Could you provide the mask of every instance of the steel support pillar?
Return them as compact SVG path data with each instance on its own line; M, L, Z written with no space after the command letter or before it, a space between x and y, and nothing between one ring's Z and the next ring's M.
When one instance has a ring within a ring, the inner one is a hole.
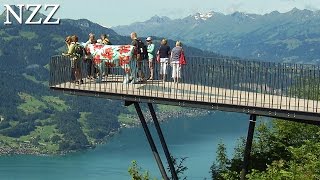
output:
M169 151L165 140L163 134L158 120L154 109L152 104L150 103L148 103L149 110L150 112L155 125L159 138L163 149L170 169L173 180L178 180L178 177L174 167L174 165Z
M248 172L248 168L250 157L251 150L252 144L254 133L255 126L256 122L256 115L252 114L251 116L250 114L249 127L247 137L245 149L244 155L244 159L241 174L241 180L245 180L246 173Z
M140 120L145 133L152 151L154 157L156 161L163 179L168 180L169 180L162 162L156 147L152 137L149 129L146 122L142 112L140 106L138 102L135 102L133 103L134 105ZM126 102L126 104L130 105L132 103L130 102Z

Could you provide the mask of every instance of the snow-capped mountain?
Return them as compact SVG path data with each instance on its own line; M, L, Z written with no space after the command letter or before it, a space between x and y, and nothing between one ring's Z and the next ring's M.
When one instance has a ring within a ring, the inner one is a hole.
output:
M205 14L201 13L197 13L194 15L194 19L197 20L201 19L202 20L206 20L212 17L213 17L214 13L215 12L210 11L212 12L204 13Z
M236 12L227 15L211 11L207 13L197 13L181 19L171 19L167 17L154 17L144 22L136 23L126 26L120 26L112 28L120 34L128 35L130 32L135 31L141 36L148 36L152 35L162 37L180 40L187 44L195 47L220 53L227 55L238 56L244 58L256 58L266 60L290 62L314 62L316 63L320 61L320 11L300 10L295 8L288 12L282 13L275 11L262 15L240 12Z

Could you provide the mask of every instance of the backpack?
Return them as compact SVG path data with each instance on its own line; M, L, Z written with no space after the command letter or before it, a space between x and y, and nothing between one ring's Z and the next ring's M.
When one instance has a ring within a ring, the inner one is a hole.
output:
M139 39L135 39L137 40L137 54L139 54L141 58L141 60L147 60L148 58L147 46Z
M79 57L80 58L84 57L86 55L86 51L84 47L78 43L75 43L75 55Z

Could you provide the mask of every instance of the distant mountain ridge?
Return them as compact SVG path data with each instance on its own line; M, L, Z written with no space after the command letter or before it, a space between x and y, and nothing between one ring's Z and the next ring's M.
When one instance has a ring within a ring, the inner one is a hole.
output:
M269 61L288 62L297 62L320 63L320 49L319 45L320 41L320 11L300 10L295 8L290 11L285 13L280 13L277 11L262 15L237 12L227 15L221 13L217 13L212 11L208 13L197 13L181 19L171 19L167 17L163 17L155 16L144 22L136 22L126 26L111 27L119 34L127 34L135 30L139 35L146 36L152 35L174 39L178 39L191 46L231 56L235 56L243 58L258 59Z

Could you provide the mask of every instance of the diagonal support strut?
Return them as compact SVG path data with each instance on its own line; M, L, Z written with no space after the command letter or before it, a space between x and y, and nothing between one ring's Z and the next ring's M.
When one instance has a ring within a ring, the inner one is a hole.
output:
M178 180L178 177L174 167L174 165L169 151L165 140L163 134L158 120L154 109L152 104L150 103L148 103L149 110L150 112L155 125L159 138L163 149L170 169L173 180Z
M140 106L138 102L135 102L133 103L134 105L140 120L143 128L148 140L150 146L154 157L156 161L163 179L168 180L169 180L159 154L156 147L152 137L149 129L146 122L142 112ZM130 102L126 102L126 104L130 104Z
M254 134L254 132L256 121L256 116L255 114L251 114L250 116L248 132L247 137L246 144L245 148L244 157L243 165L241 173L241 180L245 180L246 173L248 172L248 168L249 164L250 156L252 145L253 138Z

